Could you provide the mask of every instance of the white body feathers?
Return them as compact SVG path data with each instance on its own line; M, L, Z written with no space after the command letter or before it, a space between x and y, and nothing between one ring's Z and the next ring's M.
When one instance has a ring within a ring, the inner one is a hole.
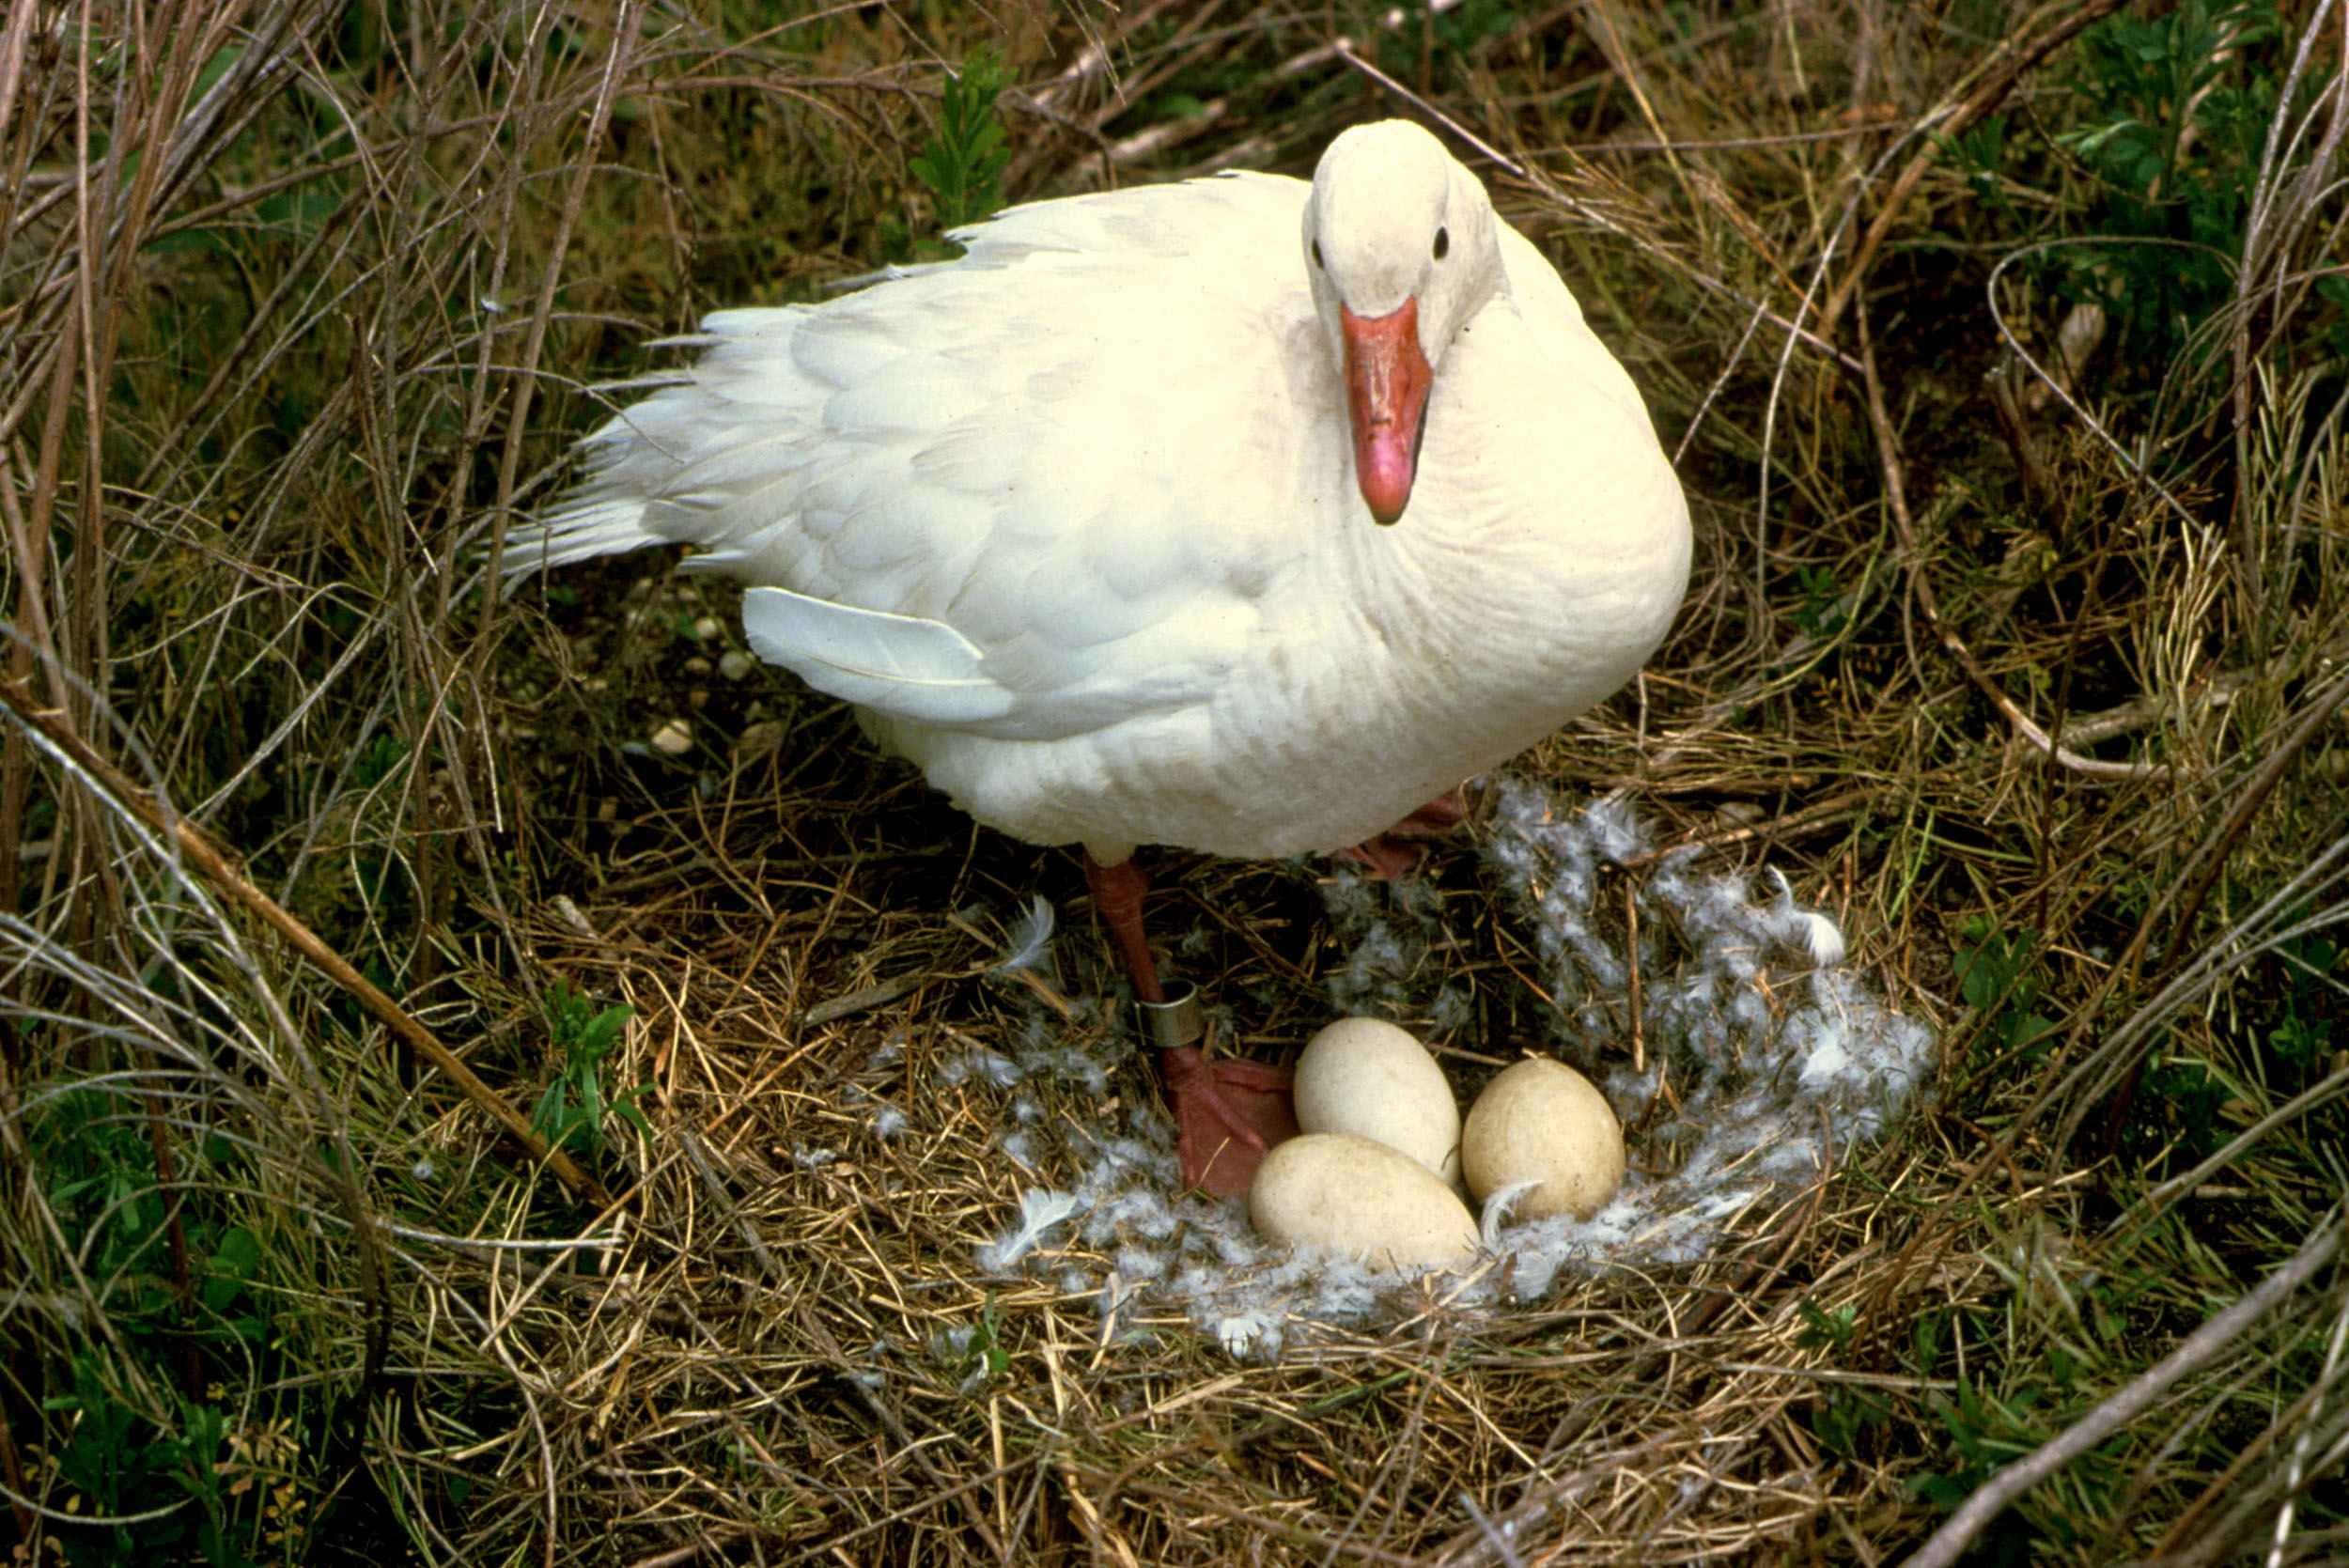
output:
M1486 210L1499 279L1458 327L1436 371L1410 506L1393 527L1374 522L1354 482L1346 387L1298 247L1311 187L1287 178L1240 175L1020 207L956 236L969 253L818 306L719 312L704 321L698 361L587 438L589 478L540 524L508 538L508 574L658 543L697 546L685 565L744 582L743 624L754 652L857 706L866 729L982 822L1037 844L1082 843L1106 862L1149 841L1243 858L1335 849L1373 836L1470 775L1492 768L1624 685L1662 638L1685 591L1690 546L1686 505L1637 393L1538 251Z

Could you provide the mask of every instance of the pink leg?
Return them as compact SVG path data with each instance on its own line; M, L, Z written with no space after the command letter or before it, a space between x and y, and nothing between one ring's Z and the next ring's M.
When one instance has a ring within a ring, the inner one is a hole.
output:
M1456 788L1423 805L1392 828L1364 843L1339 852L1363 866L1373 879L1392 880L1414 870L1426 854L1425 841L1444 835L1467 817L1467 805Z
M1140 1001L1161 1003L1165 999L1142 921L1142 901L1149 881L1131 857L1105 866L1087 852L1083 858L1087 878L1097 912L1108 929Z
M1223 1198L1244 1193L1268 1149L1297 1133L1288 1073L1259 1063L1226 1057L1209 1058L1196 1046L1164 1048L1160 1061L1169 1106L1177 1125L1179 1158L1184 1184ZM1158 1004L1167 1001L1142 922L1142 900L1148 879L1131 859L1104 866L1087 854L1084 863L1094 900L1140 1001Z
M1179 1158L1184 1184L1222 1199L1246 1193L1268 1148L1298 1134L1288 1072L1261 1063L1230 1057L1209 1058L1196 1047L1164 1048L1160 1063L1171 1108L1177 1124Z

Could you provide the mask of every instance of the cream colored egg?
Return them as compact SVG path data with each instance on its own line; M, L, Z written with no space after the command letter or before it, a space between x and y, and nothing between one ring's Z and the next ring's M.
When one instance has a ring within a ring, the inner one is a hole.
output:
M1517 1063L1496 1077L1470 1108L1461 1135L1463 1169L1469 1189L1480 1202L1496 1189L1519 1182L1537 1181L1542 1185L1517 1197L1510 1210L1512 1219L1538 1219L1567 1212L1586 1220L1607 1203L1623 1181L1626 1155L1621 1126L1603 1094L1579 1072L1548 1058Z
M1260 1166L1249 1194L1250 1219L1267 1238L1360 1260L1378 1269L1425 1269L1459 1266L1473 1258L1480 1241L1476 1224L1454 1191L1419 1162L1383 1144L1347 1134L1313 1133L1287 1140L1272 1149Z
M1409 1032L1392 1024L1370 1017L1348 1017L1328 1025L1309 1040L1295 1064L1293 1090L1298 1126L1305 1132L1346 1133L1372 1140L1409 1156L1449 1184L1458 1180L1459 1111L1449 1084L1435 1059Z

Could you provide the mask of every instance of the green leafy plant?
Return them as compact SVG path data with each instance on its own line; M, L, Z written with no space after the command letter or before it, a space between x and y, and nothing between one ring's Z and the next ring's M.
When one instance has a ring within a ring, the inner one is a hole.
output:
M1811 1430L1828 1451L1847 1459L1855 1456L1867 1435L1889 1425L1892 1412L1888 1403L1876 1394L1858 1387L1829 1385L1810 1411ZM1853 1304L1827 1310L1806 1296L1796 1308L1802 1324L1796 1336L1797 1346L1840 1356L1850 1349L1856 1335L1859 1310Z
M1378 41L1381 64L1391 71L1413 77L1419 73L1423 50L1430 63L1439 61L1466 63L1473 49L1517 27L1523 19L1520 7L1510 0L1466 0L1438 8L1423 0L1415 0L1401 9L1401 25L1372 25L1362 31ZM1382 17L1394 8L1383 3L1371 8L1371 15Z
M138 1515L136 1524L88 1528L69 1537L65 1555L74 1565L132 1565L157 1559L201 1562L208 1568L253 1568L248 1546L265 1537L294 1557L284 1525L307 1508L287 1463L272 1467L273 1490L257 1493L247 1476L252 1444L231 1434L226 1414L211 1403L173 1395L175 1423L167 1427L144 1415L115 1387L100 1353L91 1349L74 1356L71 1389L43 1401L44 1412L67 1418L70 1436L44 1459L66 1487L69 1511L98 1516ZM269 1445L289 1462L294 1448L282 1422L272 1428ZM180 1508L156 1512L176 1493L186 1500Z
M107 1308L118 1330L131 1339L179 1331L174 1281L166 1277L171 1204L155 1179L154 1158L145 1120L128 1098L100 1087L78 1087L49 1099L33 1120L33 1146L51 1210L84 1259L88 1275L107 1292ZM211 1246L204 1212L182 1206L179 1219L192 1252ZM198 1148L179 1175L192 1188L212 1173L210 1154L226 1150L216 1145Z
M250 1345L265 1343L269 1327L251 1294L264 1254L261 1243L252 1231L241 1225L226 1229L209 1256L199 1296L205 1312L219 1321L226 1330Z
M1002 206L1001 176L1010 160L1007 133L994 104L1010 77L995 55L984 50L974 52L943 85L937 132L909 163L910 171L932 195L937 227L951 230L988 217ZM951 259L957 253L953 245L937 238L916 239L907 220L883 216L879 223L882 252L894 261Z
M2142 1092L2137 1096L2122 1136L2123 1150L2140 1160L2149 1160L2158 1150L2169 1149L2171 1162L2193 1162L2214 1152L2223 1138L2222 1110L2232 1096L2226 1083L2201 1060L2188 1055L2158 1059L2144 1074Z
M1841 603L1841 594L1835 575L1830 567L1797 567L1797 583L1803 595L1803 602L1793 611L1794 623L1805 634L1818 638L1830 637L1843 629L1848 618Z
M2036 1011L2043 986L2036 956L2036 944L2028 935L2005 931L1987 914L1969 917L1959 928L1955 944L1955 971L1963 998L1985 1021L1985 1032L2002 1051L2020 1051L2029 1062L2042 1059L2056 1024Z
M2340 943L2320 933L2306 933L2278 946L2277 955L2284 967L2285 982L2274 1021L2265 1033L2266 1044L2282 1062L2305 1073L2313 1068L2330 1048L2333 1036L2331 1014L2338 1008L2338 981L2333 978L2344 952Z
M994 105L1008 78L997 57L982 50L967 59L960 72L949 77L943 90L938 135L910 164L910 170L934 195L940 227L950 229L988 217L1003 204L999 179L1010 158L1005 131Z
M1994 1471L2034 1449L2043 1438L2032 1414L2039 1398L2037 1389L2027 1387L2003 1402L1969 1378L1959 1378L1952 1400L1936 1398L1932 1405L1958 1461L1954 1468L1913 1478L1910 1489L1948 1512L1962 1504Z
M1919 1376L1932 1376L1937 1367L1950 1338L1951 1327L1948 1315L1939 1312L1927 1312L1915 1318L1910 1327L1909 1360L1912 1369Z
M2048 1399L2048 1389L2031 1380L2000 1393L1971 1377L1960 1377L1952 1399L1935 1398L1930 1402L1949 1443L1948 1467L1911 1478L1909 1490L1947 1513L1960 1507L1997 1470L2035 1450L2077 1414L2065 1401ZM1968 1562L2025 1564L2046 1560L2050 1545L2068 1545L2076 1539L2076 1520L2108 1511L2119 1488L2118 1474L2132 1441L2123 1434L2092 1450L2067 1471L2060 1487L2042 1491L2003 1514L1980 1537Z
M2186 0L2163 14L2117 14L2082 34L2074 83L2086 110L2082 123L2056 137L2094 177L2098 191L2087 220L2092 232L2138 243L2065 250L2071 290L2111 310L2131 351L2166 365L2207 314L2227 297L2264 131L2275 110L2277 86L2262 67L2260 45L2276 35L2276 10L2270 0L2240 4Z
M974 1384L1002 1376L1009 1369L1011 1358L1002 1340L997 1302L990 1296L983 1307L979 1322L972 1326L963 1352L963 1367L967 1382Z
M1892 1411L1887 1400L1861 1388L1840 1388L1830 1391L1812 1414L1811 1426L1815 1436L1831 1452L1846 1459L1856 1457L1866 1438L1891 1426Z
M361 753L353 768L353 782L362 789L373 788L393 775L407 757L408 749L404 738L389 734L381 734L374 737Z
M1824 1349L1840 1353L1849 1347L1856 1329L1857 1307L1848 1305L1829 1311L1806 1298L1797 1306L1804 1326L1797 1333L1796 1344L1804 1349Z
M68 1561L129 1565L156 1559L243 1568L274 1527L307 1508L290 1422L315 1411L278 1420L280 1455L266 1497L233 1483L229 1451L241 1440L215 1394L200 1399L184 1390L226 1367L274 1360L273 1326L261 1282L269 1249L251 1226L232 1220L209 1194L241 1178L239 1145L220 1135L191 1136L177 1145L175 1181L168 1189L156 1180L151 1126L134 1099L94 1084L50 1096L27 1118L28 1144L50 1207L101 1294L112 1347L86 1346L57 1365L40 1406L54 1435L39 1455L79 1515L135 1515L135 1523L70 1531L65 1539ZM174 1222L188 1261L182 1284L175 1263ZM176 1510L155 1512L176 1495L186 1500Z
M631 1009L622 1004L599 1009L591 1000L558 979L549 989L542 1004L551 1042L562 1054L562 1064L534 1107L533 1126L555 1148L583 1150L591 1157L601 1154L608 1120L616 1117L640 1132L649 1132L648 1124L637 1101L651 1086L640 1085L608 1096L603 1084L603 1061L620 1040Z
M2004 115L1993 113L1955 138L1937 135L1933 139L1946 160L1961 174L1973 194L1989 209L1999 213L2012 213L2013 208L2002 184L2001 170L2007 155L2006 134L2009 122Z

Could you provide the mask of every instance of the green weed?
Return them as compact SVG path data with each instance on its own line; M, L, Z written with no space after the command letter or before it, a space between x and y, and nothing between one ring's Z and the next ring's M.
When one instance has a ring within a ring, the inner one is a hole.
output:
M251 1228L226 1220L203 1194L238 1175L241 1163L229 1141L216 1137L184 1141L173 1193L156 1184L149 1127L135 1103L104 1086L83 1086L54 1095L30 1120L30 1144L48 1204L100 1292L124 1362L93 1343L58 1368L63 1383L40 1401L54 1438L36 1457L75 1514L134 1520L70 1531L65 1551L74 1564L132 1564L156 1560L199 1561L210 1568L244 1568L276 1519L306 1509L306 1492L291 1463L300 1447L287 1435L266 1495L233 1483L238 1466L229 1418L216 1403L175 1388L176 1381L250 1366L270 1355L272 1327L258 1282L266 1248ZM190 1262L187 1299L172 1278L170 1231L173 1198Z
M1950 1317L1946 1312L1933 1312L1920 1314L1910 1325L1909 1365L1919 1376L1932 1376L1951 1338Z
M2046 1436L2033 1416L2039 1394L2029 1389L2004 1402L1981 1388L1971 1379L1960 1378L1953 1399L1936 1398L1931 1404L1956 1463L1950 1468L1926 1472L1909 1480L1909 1490L1945 1513L1953 1512L1999 1468L2035 1449ZM2026 1564L2045 1545L2041 1530L2021 1512L2010 1509L1985 1531L1972 1561Z
M909 163L910 171L931 194L937 228L951 231L990 216L1004 204L999 179L1011 158L1006 132L995 105L1009 78L996 55L985 50L974 52L944 84L937 133ZM949 244L934 240L914 241L910 225L897 220L883 219L883 248L894 259L948 259L957 253Z
M2172 361L2202 320L2229 295L2263 136L2275 112L2277 89L2259 46L2276 37L2276 9L2267 0L2234 5L2186 0L2165 14L2121 13L2091 28L2080 40L2074 87L2084 102L2081 123L2055 138L2094 177L2095 192L2085 215L2088 231L2129 243L2063 251L2070 292L2112 310L2128 352L2162 365Z
M2332 308L2332 318L2326 328L2326 339L2333 357L2349 360L2349 275L2336 273L2316 279L2313 286L2316 294Z
M1861 1388L1838 1388L1829 1392L1812 1413L1810 1428L1824 1447L1839 1457L1855 1458L1869 1440L1891 1427L1893 1412L1890 1404L1880 1396Z
M1845 1458L1855 1457L1866 1438L1889 1426L1893 1413L1888 1401L1864 1388L1830 1385L1813 1405L1808 1417L1812 1433L1829 1452ZM1829 1310L1806 1297L1797 1305L1802 1326L1796 1334L1796 1344L1802 1349L1822 1350L1839 1358L1850 1350L1856 1336L1859 1310L1851 1304Z
M2207 1063L2192 1056L2178 1055L2160 1058L2148 1068L2121 1136L2122 1150L2144 1163L2166 1152L2168 1164L2190 1164L2213 1153L2223 1140L2222 1111L2233 1094ZM2155 1173L2148 1163L2147 1174Z
M1797 1336L1797 1345L1806 1349L1824 1349L1839 1353L1848 1348L1854 1336L1857 1319L1857 1308L1847 1305L1831 1311L1820 1308L1814 1301L1805 1297L1797 1308L1804 1325Z
M2275 1015L2264 1032L2265 1043L2279 1061L2303 1077L2313 1071L2330 1050L2344 987L2335 972L2341 968L2344 948L2330 937L2311 931L2279 944L2276 951L2283 982Z
M60 1418L70 1436L39 1460L66 1486L69 1511L103 1518L141 1516L133 1525L94 1525L71 1533L65 1547L69 1562L109 1568L173 1555L215 1568L243 1568L252 1560L237 1542L253 1532L234 1528L231 1498L223 1486L222 1458L226 1421L216 1406L179 1399L179 1431L167 1430L146 1419L113 1384L98 1352L88 1350L72 1358L72 1389L43 1401L44 1413ZM166 1506L175 1494L185 1501L178 1508Z
M649 1133L649 1126L637 1101L651 1086L640 1085L608 1096L603 1084L603 1061L619 1042L631 1009L622 1004L599 1009L591 1000L558 979L548 990L542 1006L551 1042L562 1055L562 1064L533 1108L533 1126L554 1148L583 1151L591 1157L601 1155L608 1120L615 1117L641 1133Z
M1391 28L1373 23L1356 34L1377 39L1381 65L1392 73L1408 78L1420 76L1423 65L1440 61L1464 62L1477 45L1509 32L1520 23L1520 8L1510 0L1464 0L1431 16L1432 7L1420 3L1404 8L1403 25ZM1381 15L1392 8L1380 4L1369 8L1374 16Z
M963 1345L960 1370L966 1386L975 1386L1003 1376L1010 1367L1011 1356L1003 1340L997 1302L991 1296L984 1304L978 1322L972 1326L967 1343Z
M1934 139L1943 155L1960 174L1978 200L1994 212L2012 218L2015 209L2006 192L2000 173L2007 157L2007 117L2002 114L1989 115L1955 139L1937 134Z
M372 739L360 754L353 768L353 782L359 789L371 789L393 776L407 756L407 744L400 737L381 733Z
M1792 612L1795 624L1804 634L1816 638L1830 638L1847 624L1848 618L1834 571L1830 567L1797 567L1797 582L1804 601Z
M2036 1010L2044 984L2037 961L2034 941L2028 935L2003 931L1995 918L1985 914L1970 917L1960 925L1954 947L1954 970L1963 998L1983 1022L1984 1032L2000 1052L2020 1052L2027 1061L2042 1061L2056 1023Z

